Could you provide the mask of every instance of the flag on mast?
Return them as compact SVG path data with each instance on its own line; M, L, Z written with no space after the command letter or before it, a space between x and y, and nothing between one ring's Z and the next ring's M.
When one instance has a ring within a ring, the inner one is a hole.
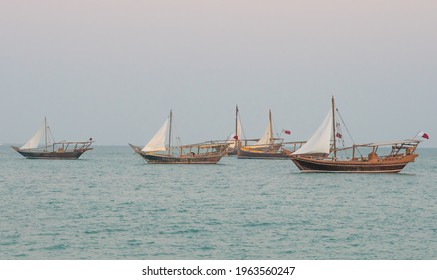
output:
M421 131L423 130L419 131L418 136L426 139L429 139L429 135L423 131Z

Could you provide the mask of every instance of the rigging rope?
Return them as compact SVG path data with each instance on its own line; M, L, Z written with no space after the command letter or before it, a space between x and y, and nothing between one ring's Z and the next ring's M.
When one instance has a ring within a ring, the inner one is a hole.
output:
M337 107L336 109L336 113L337 111L339 118L340 116L341 121L343 124L351 140L353 145L355 145L355 142L351 134L342 117ZM356 149L357 151L360 155L362 158L362 155L359 149L358 148Z
M47 128L52 139L53 143L55 143L56 142L53 135L49 126L47 126Z

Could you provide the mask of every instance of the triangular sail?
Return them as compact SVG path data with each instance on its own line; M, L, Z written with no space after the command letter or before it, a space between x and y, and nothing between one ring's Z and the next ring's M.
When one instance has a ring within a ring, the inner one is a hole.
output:
M36 132L31 139L30 139L19 149L32 149L37 148L43 136L44 136L45 124L43 124Z
M255 146L260 146L269 145L273 144L272 121L271 111L269 109L269 122L265 132L258 142L255 143Z
M164 151L166 150L165 143L166 136L168 129L169 123L169 119L167 118L163 125L154 136L144 147L142 151L146 152L155 151Z
M263 135L259 140L259 141L254 144L256 146L268 145L272 144L272 134L271 132L272 130L269 123L268 127L266 129L265 133Z
M293 153L294 155L305 154L330 154L331 136L333 129L332 113L331 109L320 126L307 142L299 149Z

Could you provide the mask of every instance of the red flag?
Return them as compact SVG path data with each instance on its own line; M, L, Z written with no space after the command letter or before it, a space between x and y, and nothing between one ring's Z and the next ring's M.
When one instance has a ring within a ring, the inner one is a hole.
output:
M421 138L429 139L429 135L423 131L420 131L418 134L418 136L423 137Z
M289 130L283 130L285 134L286 134L290 135L291 133L291 131Z
M233 139L238 140L238 135L234 135L233 138Z

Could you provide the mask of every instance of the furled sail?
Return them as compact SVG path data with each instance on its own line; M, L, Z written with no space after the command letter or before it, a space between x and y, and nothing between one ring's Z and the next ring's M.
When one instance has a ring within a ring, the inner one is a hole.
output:
M146 152L155 151L162 151L166 150L165 144L165 140L168 129L169 123L169 119L167 118L163 125L154 136L144 147L142 151Z
M237 117L237 134L238 140L240 140L242 135L243 131L241 127L240 112L238 112Z
M299 149L292 154L296 155L303 154L330 154L331 136L333 130L332 111L330 110L328 114L320 126L307 142Z
M238 109L237 108L236 126L236 133L232 133L227 140L227 143L229 143L229 147L234 148L236 147L236 143L242 139L246 138L245 137L243 132L240 118Z
M242 128L241 122L239 114L238 114L237 119L236 125L237 123L237 129L236 129L238 140L245 138Z
M45 124L43 124L36 132L31 139L30 139L19 149L32 149L37 148L41 140L44 135L44 130Z

